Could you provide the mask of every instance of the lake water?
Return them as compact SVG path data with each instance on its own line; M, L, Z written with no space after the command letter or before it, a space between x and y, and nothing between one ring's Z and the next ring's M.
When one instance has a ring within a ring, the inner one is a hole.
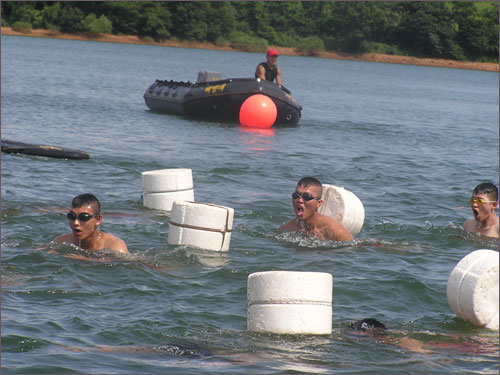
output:
M201 373L234 374L263 373L326 373L330 374L401 373L498 373L498 334L457 319L448 306L445 290L449 274L460 259L476 249L498 249L498 241L478 238L462 231L463 222L472 215L467 202L475 185L485 181L499 182L499 73L440 68L279 56L283 82L303 109L299 125L259 132L240 129L238 124L198 121L149 111L141 95L155 79L195 81L199 70L220 71L224 77L250 77L264 56L260 54L6 36L2 36L1 83L2 137L10 140L80 149L91 153L90 161L73 161L2 153L2 369L8 374L45 373ZM333 275L333 334L325 336L251 334L247 330L247 278L251 273L272 270L327 272ZM141 172L169 168L191 168L196 200L235 208L234 228L228 253L216 254L183 246L167 245L170 215L143 207L141 199ZM321 241L290 234L276 234L277 227L293 217L290 195L302 176L314 176L322 182L346 187L364 203L365 219L361 232L351 244ZM104 209L103 229L125 240L133 257L81 261L62 256L76 250L61 246L54 255L38 249L69 229L65 214L73 196L86 192L97 194ZM438 346L430 353L422 354L383 342L353 337L344 332L350 323L371 316L415 339ZM147 350L171 343L197 346L217 354L188 357L165 350ZM97 345L119 347L107 352L95 349ZM125 350L126 346L140 346L141 351ZM451 341L466 344L444 348ZM477 349L466 349L479 342Z

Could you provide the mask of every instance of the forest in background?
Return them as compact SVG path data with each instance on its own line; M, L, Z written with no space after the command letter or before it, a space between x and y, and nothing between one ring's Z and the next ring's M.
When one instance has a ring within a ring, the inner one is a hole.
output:
M424 1L382 2L251 1L245 2L175 1L73 2L35 1L29 2L1 1L2 26L8 26L22 32L40 28L65 33L83 34L97 38L100 34L135 35L146 41L182 40L200 42L208 42L245 51L262 52L270 45L296 48L299 52L313 56L320 51L329 51L351 53L374 53L484 62L498 62L499 27L499 2L428 2Z

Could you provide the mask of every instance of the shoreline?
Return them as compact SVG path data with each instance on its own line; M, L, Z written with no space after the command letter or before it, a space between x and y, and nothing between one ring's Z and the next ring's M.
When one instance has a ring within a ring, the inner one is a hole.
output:
M497 72L499 71L499 63L492 63L450 60L442 59L426 58L368 53L357 55L322 51L311 57L357 61L400 64L439 67L474 70ZM138 44L173 47L207 49L245 52L228 46L220 46L210 43L180 41L148 42L141 40L138 36L124 35L102 34L98 37L94 38L83 35L61 33L49 30L41 29L34 29L28 33L23 33L13 30L9 27L1 27L1 35L8 35L78 40L115 43ZM280 55L301 56L307 56L296 51L295 48L288 47L270 46L279 50Z

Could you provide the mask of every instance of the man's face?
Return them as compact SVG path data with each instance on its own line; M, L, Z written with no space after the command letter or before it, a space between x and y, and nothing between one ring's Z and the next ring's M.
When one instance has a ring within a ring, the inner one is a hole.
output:
M94 232L97 227L101 223L102 219L101 215L93 217L88 217L97 214L97 208L92 205L85 205L78 208L71 208L70 213L72 212L77 217L73 220L68 218L71 229L76 239L81 241L87 238ZM89 221L84 219L89 218Z
M473 194L470 205L471 205L472 212L476 221L481 222L487 219L491 215L495 208L497 204L496 202L491 202L490 197L485 194Z
M272 56L267 56L267 62L270 66L274 66L277 63L278 57L277 55L270 55Z
M312 216L322 204L322 200L314 199L307 200L307 198L317 198L321 199L321 195L319 193L319 189L313 186L306 187L298 185L294 191L300 195L296 198L292 197L292 202L296 216L298 220L305 220Z

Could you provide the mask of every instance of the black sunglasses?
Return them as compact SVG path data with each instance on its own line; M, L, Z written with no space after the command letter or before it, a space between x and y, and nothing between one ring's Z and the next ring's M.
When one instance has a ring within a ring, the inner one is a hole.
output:
M92 215L90 214L85 212L81 213L77 216L73 211L69 211L67 214L68 219L73 221L77 219L77 217L79 221L85 222L99 215L99 213L97 213Z
M292 193L292 199L297 199L300 197L302 197L304 201L309 201L314 199L316 200L320 200L320 198L312 196L311 194L307 193L303 193L303 194L296 192Z

